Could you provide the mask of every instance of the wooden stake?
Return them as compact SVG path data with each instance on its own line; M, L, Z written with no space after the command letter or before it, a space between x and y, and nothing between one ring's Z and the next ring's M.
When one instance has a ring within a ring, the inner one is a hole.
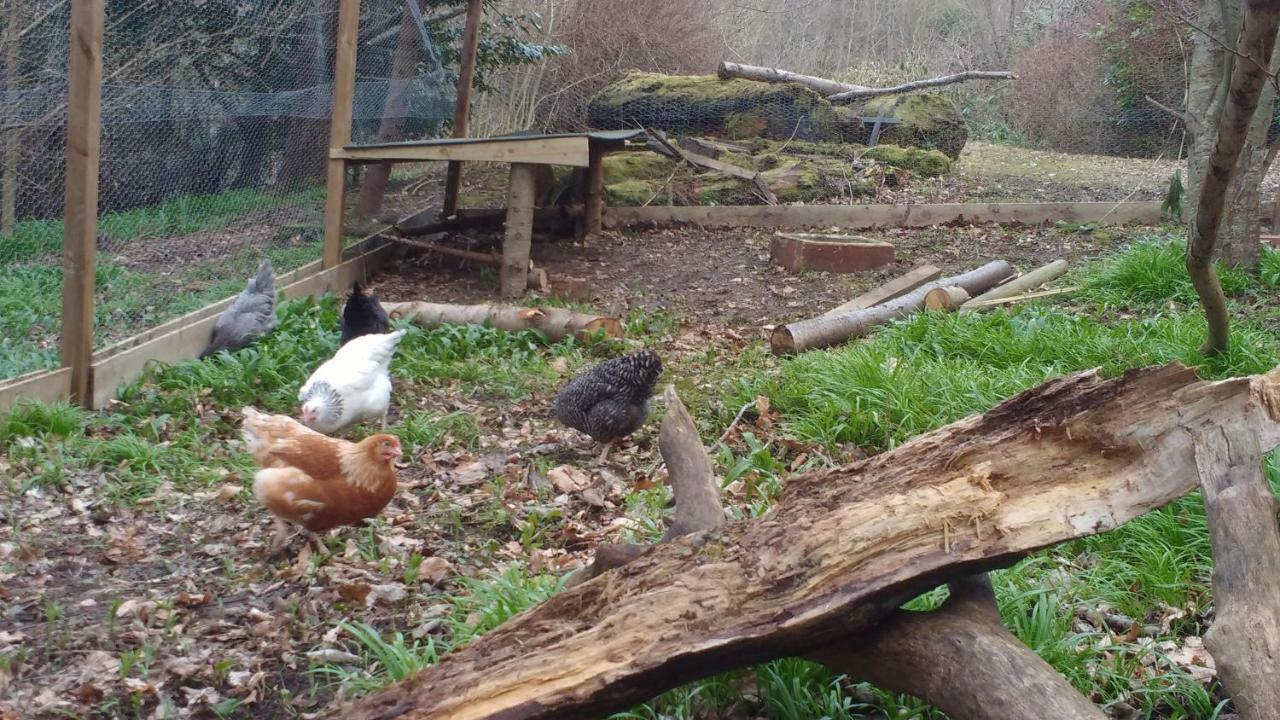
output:
M61 326L61 363L72 370L70 387L72 400L85 405L91 403L94 299L96 260L102 64L102 42L104 22L104 0L73 0L71 8L69 74L63 257L63 296Z
M841 314L867 308L898 297L917 288L926 283L938 279L941 275L941 269L931 265L925 265L913 269L909 272L828 311L824 315L828 316Z
M324 269L335 267L341 262L343 246L346 185L345 176L346 162L332 157L333 150L341 151L351 140L359 11L360 0L340 0L335 63L333 101L329 142L331 157L327 161L326 196L322 265Z
M529 266L532 235L536 166L522 163L513 163L510 171L506 233L503 245L503 264L500 269L500 289L503 296L510 297L520 297L527 288L526 270Z
M456 100L453 127L453 138L468 138L469 111L478 47L480 25L483 12L482 0L468 0L468 4L456 93ZM448 165L442 212L443 217L450 217L456 212L460 185L462 163L458 161L450 161Z
M582 239L598 236L602 228L604 197L603 152L593 147L589 152L589 163L584 176L584 214Z

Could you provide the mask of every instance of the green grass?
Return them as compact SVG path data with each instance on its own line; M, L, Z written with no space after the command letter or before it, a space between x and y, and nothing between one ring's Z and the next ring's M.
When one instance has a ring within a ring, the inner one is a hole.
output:
M669 364L667 379L677 383L709 443L744 402L763 394L781 414L781 434L833 450L850 442L872 451L890 448L1055 376L1096 366L1109 376L1135 366L1176 360L1195 365L1206 379L1261 372L1280 363L1280 346L1269 330L1279 311L1267 302L1280 278L1280 253L1265 252L1261 278L1225 274L1235 319L1231 351L1208 362L1196 354L1205 327L1181 265L1180 247L1167 238L1151 237L1064 280L1083 287L1079 293L1010 310L958 315L925 313L892 324L859 342L774 363L760 342L735 355L695 354ZM178 490L209 489L224 481L217 469L251 473L249 458L226 444L244 404L282 413L296 410L296 390L315 365L337 347L338 299L286 301L278 330L256 347L206 360L156 367L124 390L111 412L92 414L64 405L25 404L0 417L0 450L12 467L10 484L58 487L74 475L100 472L112 502L131 506L168 481ZM1137 702L1147 717L1211 719L1222 710L1211 689L1156 661L1154 647L1104 643L1098 633L1079 629L1076 608L1102 606L1157 626L1165 607L1183 613L1161 640L1202 634L1210 600L1211 559L1202 503L1193 495L1100 536L1064 543L993 575L1005 625L1099 703ZM393 368L398 396L416 399L393 429L413 452L457 447L480 451L487 429L471 412L434 409L438 399L480 397L500 406L546 392L561 380L552 364L564 360L573 370L614 349L610 345L573 342L550 343L535 332L505 333L478 326L414 330L401 343ZM515 564L458 582L435 597L444 634L416 640L412 626L378 628L353 620L340 626L342 641L356 662L320 663L311 669L316 679L359 695L435 662L448 649L467 643L558 591L563 580ZM920 702L849 682L810 662L783 660L693 683L616 717L648 720L753 714L774 720L847 719L878 713L894 718L940 719L940 714ZM741 517L765 514L791 474L795 451L753 432L712 452L720 478L745 488ZM492 523L469 522L479 544L517 539L527 548L544 545L555 514L522 517L495 504ZM633 492L621 512L637 522L631 540L650 541L662 533L667 495L660 488ZM631 317L628 330L648 344L677 331L673 319ZM946 591L934 591L908 605L917 611L937 606ZM1280 488L1280 458L1267 460L1267 476ZM360 550L376 555L378 548L361 533Z

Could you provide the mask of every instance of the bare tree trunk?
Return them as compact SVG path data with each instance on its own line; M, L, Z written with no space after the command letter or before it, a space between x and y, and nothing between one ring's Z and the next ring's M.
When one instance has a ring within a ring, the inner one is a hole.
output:
M391 75L383 112L377 134L378 142L394 142L405 139L406 112L404 83L415 73L415 51L418 34L415 19L407 7L403 13L392 64ZM392 168L392 162L383 162L370 166L367 170L356 201L356 216L362 219L370 217L381 209Z
M1230 75L1229 96L1217 126L1217 138L1208 160L1197 203L1196 217L1188 238L1187 267L1206 314L1210 337L1201 351L1214 355L1226 349L1228 343L1229 319L1224 295L1212 263L1218 247L1233 176L1239 174L1238 183L1246 180L1239 166L1268 76L1280 21L1280 5L1262 0L1248 0L1236 48L1244 57L1235 62ZM1257 192L1254 188L1253 236L1258 234Z
M1199 31L1193 32L1193 49L1190 70L1187 112L1183 118L1190 136L1187 187L1188 225L1194 235L1200 194L1211 155L1218 139L1218 129L1229 101L1229 89L1233 70L1240 61L1236 53L1243 14L1240 0L1207 0L1202 4L1198 21ZM1260 183L1268 168L1266 136L1271 123L1276 88L1268 82L1262 89L1248 129L1245 145L1236 162L1235 171L1228 185L1220 230L1220 240L1213 257L1220 255L1229 265L1247 268L1256 268L1259 254ZM1280 68L1280 57L1273 57L1265 64L1273 76Z

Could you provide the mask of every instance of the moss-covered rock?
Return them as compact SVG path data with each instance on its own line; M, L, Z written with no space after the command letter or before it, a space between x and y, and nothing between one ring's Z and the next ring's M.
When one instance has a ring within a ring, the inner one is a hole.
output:
M642 206L661 191L663 183L659 181L640 179L628 179L605 184L605 197L607 205L622 207L629 207Z
M796 84L772 84L740 79L721 80L715 76L679 76L629 71L618 76L592 99L588 107L588 123L596 129L625 129L639 126L656 128L675 133L704 134L742 139L755 137L839 141L842 131L841 115L825 99L806 87Z
M863 117L897 117L902 123L883 125L879 143L939 150L953 160L958 158L968 139L967 127L962 116L952 101L941 95L926 93L884 96L867 101L858 112ZM862 129L855 141L866 142L860 135L870 133L870 125Z
M904 148L894 145L879 145L863 150L861 158L870 159L894 167L908 170L921 177L935 177L947 174L951 168L951 158L938 150L913 147Z
M651 151L610 152L603 159L603 167L604 181L606 185L626 180L664 180L671 175L675 167L675 160Z

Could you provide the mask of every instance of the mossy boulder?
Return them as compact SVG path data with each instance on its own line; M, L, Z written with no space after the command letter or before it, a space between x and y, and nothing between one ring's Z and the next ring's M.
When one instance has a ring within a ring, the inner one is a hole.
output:
M654 152L646 151L613 152L604 156L603 163L604 181L606 185L626 180L664 180L671 175L676 166L675 160Z
M605 184L605 198L608 205L622 207L634 207L643 205L662 192L662 181L639 179L627 179Z
M858 145L829 143L760 141L757 145L756 165L762 169L778 164L780 158L797 155L807 157L812 161L816 158L830 157L852 162L871 160L884 165L907 170L918 177L935 177L947 174L951 168L951 159L938 150L890 145L880 145L870 148ZM834 170L840 172L838 167Z
M765 138L839 141L843 131L843 118L830 103L813 91L799 84L772 84L740 79L722 80L715 76L677 76L628 70L619 75L589 102L588 124L597 129L657 128L675 134L707 134L740 139L761 137Z
M886 165L911 171L915 175L923 177L936 177L947 174L951 168L951 158L939 150L910 147L901 147L894 145L878 145L863 150L861 157L879 162Z
M861 117L897 117L901 123L884 125L878 143L938 150L954 161L958 158L968 139L967 127L961 114L952 101L941 95L926 93L884 96L867 101L858 112ZM871 125L866 125L858 132L855 141L863 143L868 142Z

